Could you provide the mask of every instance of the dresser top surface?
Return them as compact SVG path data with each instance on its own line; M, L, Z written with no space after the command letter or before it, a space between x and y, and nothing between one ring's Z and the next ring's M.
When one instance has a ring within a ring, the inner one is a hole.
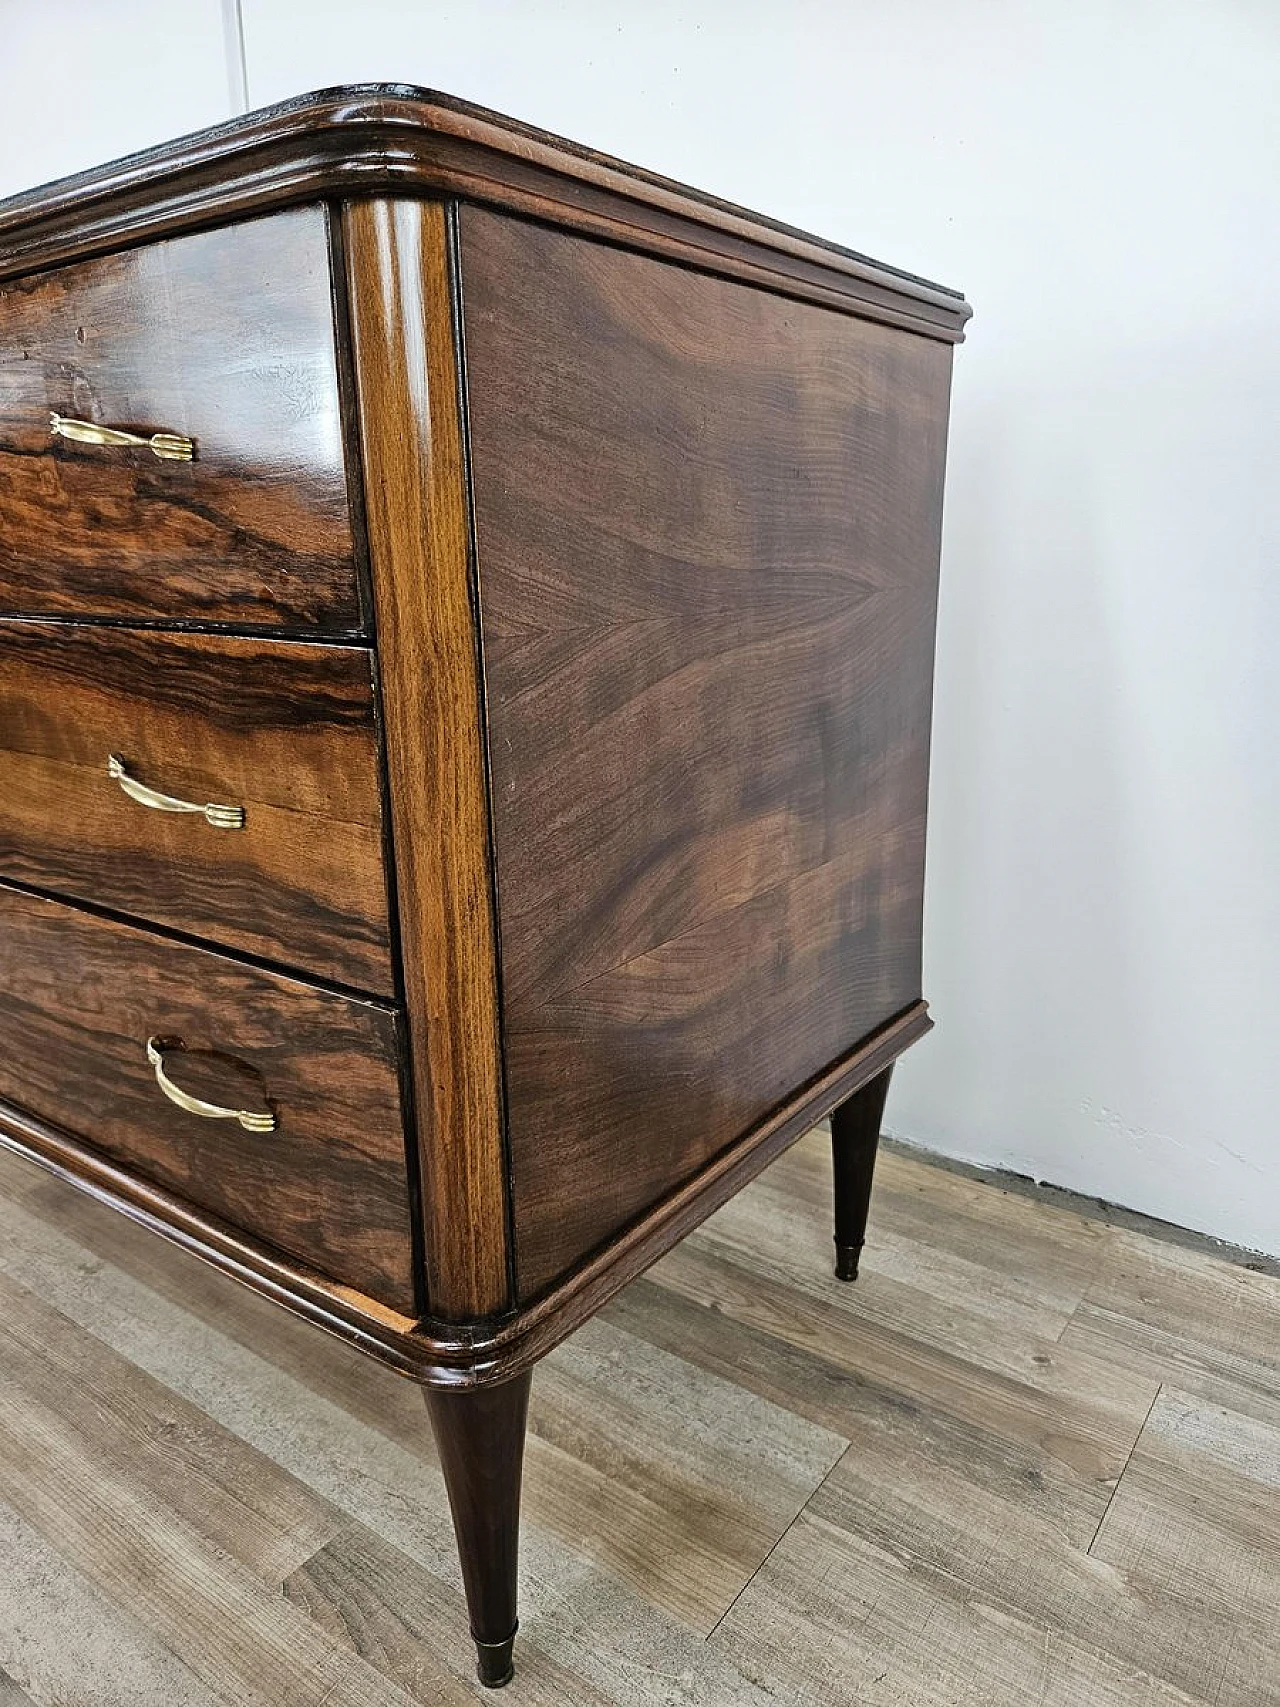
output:
M828 241L447 94L402 84L360 84L309 93L0 201L0 279L128 244L324 197L395 193L460 195L649 248L660 246L692 264L775 275L778 288L892 310L894 318L935 336L958 341L971 311L962 295Z

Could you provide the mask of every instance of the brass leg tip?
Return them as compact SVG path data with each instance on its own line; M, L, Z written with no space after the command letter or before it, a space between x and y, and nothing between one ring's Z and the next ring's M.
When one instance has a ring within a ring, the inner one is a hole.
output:
M513 1630L512 1634L502 1642L488 1643L475 1639L477 1659L477 1675L481 1684L488 1688L501 1688L510 1682L514 1674L513 1647L516 1632Z
M836 1243L836 1254L835 1275L840 1281L851 1282L857 1279L859 1263L862 1245L845 1245Z

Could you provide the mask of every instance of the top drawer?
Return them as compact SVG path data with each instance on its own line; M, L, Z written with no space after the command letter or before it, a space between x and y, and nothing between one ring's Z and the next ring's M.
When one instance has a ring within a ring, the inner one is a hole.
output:
M343 453L326 217L321 208L305 208L66 267L0 285L0 612L197 620L313 632L357 632L361 626ZM173 433L193 441L193 460L160 459L150 448L86 443L52 433L50 414L140 434Z

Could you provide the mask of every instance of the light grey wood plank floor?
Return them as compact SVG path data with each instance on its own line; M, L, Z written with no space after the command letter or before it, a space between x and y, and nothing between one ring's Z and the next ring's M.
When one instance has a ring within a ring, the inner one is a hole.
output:
M527 1459L519 1679L505 1699L531 1706L836 1702L871 1707L1190 1707L1275 1707L1280 1701L1280 1279L892 1152L882 1157L862 1280L848 1288L832 1280L826 1133L808 1138L538 1369ZM443 1488L415 1390L13 1157L0 1154L0 1707L235 1707L458 1702L478 1699Z

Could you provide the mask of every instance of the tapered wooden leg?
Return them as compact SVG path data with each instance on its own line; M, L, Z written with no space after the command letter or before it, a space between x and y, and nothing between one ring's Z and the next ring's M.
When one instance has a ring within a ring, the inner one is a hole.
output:
M844 1282L857 1279L859 1260L864 1243L881 1123L893 1066L888 1067L832 1112L831 1121L834 1185L836 1277Z
M517 1626L517 1561L521 1476L531 1375L527 1373L501 1385L462 1390L424 1388L424 1395L447 1487L462 1570L480 1681L488 1687L502 1687L513 1675L512 1652Z

